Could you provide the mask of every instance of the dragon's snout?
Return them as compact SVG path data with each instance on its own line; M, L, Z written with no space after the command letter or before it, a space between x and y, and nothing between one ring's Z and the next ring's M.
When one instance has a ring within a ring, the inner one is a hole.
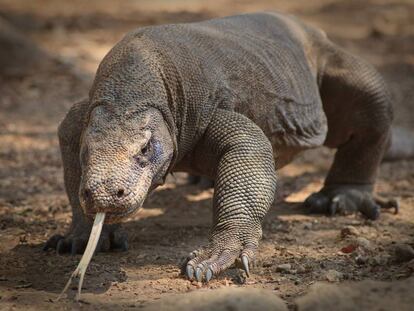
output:
M81 193L82 197L87 207L92 206L97 204L99 205L100 201L104 201L103 203L111 202L116 203L121 203L123 200L128 195L128 191L123 187L116 187L112 189L108 192L109 191L100 191L100 189L93 188L85 186Z
M80 202L85 214L89 217L93 217L99 212L105 212L108 216L108 220L116 218L121 220L135 211L141 206L144 196L139 195L133 191L131 185L108 181L97 183L87 182L80 188L79 195Z

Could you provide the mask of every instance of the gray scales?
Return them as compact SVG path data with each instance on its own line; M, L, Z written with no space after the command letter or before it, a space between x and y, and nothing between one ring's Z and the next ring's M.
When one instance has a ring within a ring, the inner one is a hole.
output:
M274 199L277 183L276 170L287 164L301 151L324 145L338 150L322 190L311 195L304 203L311 212L333 214L359 211L372 220L378 218L381 208L396 207L395 201L377 200L372 193L379 165L387 149L389 157L396 159L414 154L414 143L409 133L401 132L391 141L392 108L390 95L380 74L369 64L332 43L321 30L305 25L294 17L277 13L256 13L222 18L196 23L143 27L129 33L106 55L99 67L88 99L73 105L58 129L64 169L65 186L73 211L72 225L65 236L55 235L45 244L45 249L53 248L60 252L82 253L85 248L94 215L99 211L107 214L98 250L127 249L127 236L118 223L141 207L148 193L164 182L166 175L173 171L183 171L214 179L213 224L208 244L190 254L184 270L188 277L208 281L240 258L247 273L257 251L262 232L261 223Z

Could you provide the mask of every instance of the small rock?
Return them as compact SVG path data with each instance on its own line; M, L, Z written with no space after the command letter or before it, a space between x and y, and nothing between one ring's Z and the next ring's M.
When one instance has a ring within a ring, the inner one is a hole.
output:
M290 264L286 263L288 264L283 264L279 265L276 267L276 271L279 272L289 273L292 267L291 264Z
M406 244L396 244L394 248L394 252L395 260L398 262L407 262L414 258L414 250L410 245Z
M314 225L310 222L306 222L303 224L303 228L306 230L311 230L313 226Z
M18 289L23 288L27 288L32 287L32 283L25 283L23 284L17 285L14 287Z
M274 264L273 263L269 261L264 262L262 263L262 267L266 267L264 268L270 267Z
M347 254L354 252L356 250L357 246L353 244L351 244L346 246L342 248L341 247L341 252Z
M373 248L371 242L365 238L361 237L358 237L356 240L356 244L361 248L367 250L372 250Z
M300 265L297 267L297 272L298 274L302 274L306 272L306 268L304 266Z
M361 265L365 264L368 260L368 258L364 256L360 255L357 255L355 259L355 262L360 265Z
M304 311L327 310L343 311L356 310L413 310L414 300L414 295L412 295L412 289L414 285L414 278L408 278L403 281L393 282L380 282L371 280L367 280L360 282L350 282L347 284L336 285L323 283L317 283L311 286L307 293L295 299L296 310Z
M237 311L261 310L288 311L284 301L269 290L250 288L230 288L232 287L203 291L196 291L182 295L179 300L177 297L168 297L160 299L159 301L146 306L140 310L147 311L159 311L157 310L172 311L176 310L185 311L208 311L213 310L218 311L239 310Z
M359 232L355 227L351 226L347 226L343 228L340 233L341 237L341 238L345 238L349 236L359 236Z
M335 270L328 270L326 274L325 275L325 279L330 282L337 282L344 278L342 273Z

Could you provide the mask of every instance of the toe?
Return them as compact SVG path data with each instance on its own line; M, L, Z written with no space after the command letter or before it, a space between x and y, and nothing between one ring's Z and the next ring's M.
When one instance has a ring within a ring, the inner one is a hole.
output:
M211 280L213 276L217 276L220 273L228 268L234 263L238 256L239 251L230 251L226 250L219 255L214 255L210 258L206 260L201 262L197 267L196 272L196 277L198 281L202 281L204 279L207 283ZM197 276L197 272L200 272L199 276Z
M111 246L111 244L108 236L106 235L101 235L101 236L96 249L96 252L108 252L110 250Z
M71 251L71 241L70 241L66 239L60 239L57 244L56 249L56 250L59 255L63 254L68 253Z
M207 250L194 252L198 254L192 259L188 261L185 272L187 277L191 280L195 278L199 282L205 281L208 282L212 279L212 277L218 274L232 265L237 257L238 252L231 252L227 250L217 254L218 253L213 254Z
M373 201L373 200L362 202L364 203L359 206L359 210L365 217L369 219L374 220L378 219L380 215L380 210L381 210L380 206Z
M339 194L335 196L334 196L329 205L328 211L328 215L330 216L339 215L346 215L354 213L359 210L358 209L358 208L354 201L343 194Z
M199 264L209 258L209 253L208 251L204 249L194 251L188 255L188 261L186 265L186 275L191 281L195 276L198 281L197 272L197 268L200 268Z
M117 251L127 251L128 249L128 238L127 233L121 230L117 231L116 231L111 234L110 239L111 245L111 249Z
M56 249L57 247L58 242L65 238L61 235L59 234L55 234L57 235L54 235L50 238L48 240L43 247L43 250L46 251L49 249Z
M394 210L394 214L398 214L399 210L399 201L396 199L384 199L378 196L377 195L374 199L375 203L382 209L385 210L389 210L393 209Z
M249 277L250 276L249 261L248 257L246 255L242 255L241 258L243 269L246 273L247 277Z
M203 271L202 267L197 267L195 271L195 275L196 279L198 282L202 282L203 276Z
M213 272L209 267L206 272L206 281L207 283L211 280L213 275Z
M312 194L305 200L304 205L309 211L311 213L320 214L324 214L328 211L329 205L329 198L323 194L319 192L318 193L314 193Z
M82 254L84 253L86 246L86 241L82 239L73 239L73 240L71 244L71 255Z
M192 280L194 277L194 270L193 266L189 265L187 265L186 268L186 275L188 278L188 279Z
M241 262L242 264L242 268L245 272L247 277L251 276L250 275L250 267L251 263L255 260L258 247L257 245L249 244L244 247L244 248L240 256Z

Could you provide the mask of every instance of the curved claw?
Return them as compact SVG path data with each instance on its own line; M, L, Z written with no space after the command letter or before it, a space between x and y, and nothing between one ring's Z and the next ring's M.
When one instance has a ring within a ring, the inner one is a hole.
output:
M365 217L371 220L377 220L380 216L380 207L378 206L369 206L367 207L361 208L360 211Z
M376 197L375 199L376 203L380 206L381 209L389 210L390 209L394 209L394 214L398 214L399 210L399 204L398 200L394 199L387 200L379 197Z
M247 256L246 255L242 255L241 258L242 263L244 271L246 272L247 277L251 276L248 274L250 274L249 267L249 261Z
M120 251L124 252L128 250L129 248L128 242L129 241L125 240L121 242L121 246L119 248Z
M391 199L389 202L389 208L394 208L394 214L398 214L399 212L400 205L398 201L395 199Z
M211 279L213 275L213 273L211 269L212 268L208 268L206 274L206 282L209 282Z
M202 272L201 268L197 267L195 273L196 279L198 282L202 282Z
M331 204L329 204L328 209L328 215L332 217L337 213L337 211L339 203L340 198L337 196L333 198Z
M191 265L187 265L186 268L186 274L187 276L191 281L194 277L194 269Z
M311 213L326 213L327 206L329 205L329 199L325 196L320 193L313 193L306 199L304 203L303 203L305 208L309 209L310 214Z

